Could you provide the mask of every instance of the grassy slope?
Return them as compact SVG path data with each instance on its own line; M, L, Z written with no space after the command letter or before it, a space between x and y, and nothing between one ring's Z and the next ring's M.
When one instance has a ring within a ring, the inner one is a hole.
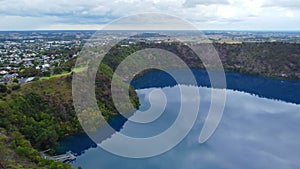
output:
M39 156L37 150L43 150L56 147L59 140L67 135L83 132L74 109L72 99L72 73L65 73L60 75L56 75L48 78L45 78L22 85L20 89L13 91L2 98L0 102L0 127L7 129L8 140L7 145L9 145L5 151L13 152L21 157L19 158L13 157L9 159L3 157L7 156L2 152L0 152L0 163L7 167L12 164L17 164L18 162L9 161L15 159L19 159L25 163L20 162L20 164L26 166L22 168L28 168L27 161L32 165L43 166L41 164L42 160L35 156ZM105 118L108 119L118 114L118 113L113 104L111 96L110 85L112 74L112 72L108 66L101 66L97 75L96 86L96 93L100 109ZM19 144L15 144L15 139L11 134L16 132L19 133L22 141L27 142L25 145ZM138 99L132 87L130 91L132 98L132 103L136 106L138 106ZM25 147L26 152L20 150ZM46 164L49 168L51 164Z
M1 118L0 122L0 126L6 129L6 137L1 137L2 152L0 152L0 163L7 168L25 168L35 168L39 167L54 168L59 168L60 165L63 168L69 168L71 167L61 163L55 163L51 161L45 161L39 157L39 153L38 150L44 150L49 148L53 148L58 145L58 140L68 134L74 134L82 131L82 130L74 112L72 105L71 82L71 74L54 77L44 80L35 81L25 84L19 89L10 93L0 101L0 114ZM16 132L19 137L16 137Z

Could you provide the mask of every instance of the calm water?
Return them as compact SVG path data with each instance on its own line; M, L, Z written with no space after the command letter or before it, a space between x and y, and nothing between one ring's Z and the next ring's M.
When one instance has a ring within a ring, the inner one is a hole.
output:
M203 70L194 70L199 86L190 86L186 84L179 85L187 90L196 89L200 91L201 98L199 115L193 128L186 138L178 145L171 150L161 155L155 157L143 159L132 159L119 157L109 153L99 148L85 135L72 136L62 141L62 145L58 151L63 152L69 150L78 153L77 160L70 163L75 167L80 166L85 169L202 169L231 169L278 168L282 169L289 168L293 169L300 168L299 158L300 154L300 82L292 81L285 81L252 76L243 75L236 73L227 73L227 79L228 87L226 104L224 114L221 123L214 134L205 144L198 144L198 138L210 104L210 90L209 81L206 74ZM149 98L151 91L159 89L164 92L167 99L166 107L162 116L158 119L150 124L139 124L127 121L123 117L118 117L110 122L115 128L119 128L120 132L130 136L139 137L147 137L155 135L167 129L174 121L178 113L180 106L180 97L179 86L167 74L160 72L151 72L131 83L136 87L142 105L141 110L146 109L150 107ZM190 99L185 99L186 104L193 105L193 94L184 97ZM184 70L175 70L180 74Z

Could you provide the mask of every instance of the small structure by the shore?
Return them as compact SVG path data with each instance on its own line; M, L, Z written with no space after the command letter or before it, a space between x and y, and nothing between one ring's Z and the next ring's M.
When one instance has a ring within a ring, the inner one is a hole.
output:
M67 162L71 161L76 160L76 157L73 152L69 151L64 154L59 155L55 156L49 156L44 153L50 150L45 150L47 151L40 152L41 157L45 159L53 160L54 161Z

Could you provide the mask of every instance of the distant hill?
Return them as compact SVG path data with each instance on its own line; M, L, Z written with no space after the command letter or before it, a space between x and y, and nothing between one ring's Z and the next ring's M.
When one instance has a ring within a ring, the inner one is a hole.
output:
M289 79L300 79L300 43L284 43L276 42L270 43L245 43L232 45L228 44L213 44L217 50L225 68L225 69L234 70L238 71L242 73L252 74L270 77L273 77Z
M267 42L257 42L249 43L230 44L222 43L212 43L218 53L225 70L231 70L246 74L258 75L262 76L289 79L300 80L300 43ZM110 58L114 55L117 60L111 59L107 59L106 64L107 64L114 69L122 59L139 50L150 48L157 48L169 51L180 57L188 66L195 68L205 68L197 55L186 45L182 43L163 43L159 44L155 43L138 43L136 44L132 44L127 47L116 46L112 48L109 54ZM208 44L197 44L200 48ZM165 65L170 64L166 62L160 64ZM153 56L149 56L149 59L153 58ZM144 62L139 64L145 64Z

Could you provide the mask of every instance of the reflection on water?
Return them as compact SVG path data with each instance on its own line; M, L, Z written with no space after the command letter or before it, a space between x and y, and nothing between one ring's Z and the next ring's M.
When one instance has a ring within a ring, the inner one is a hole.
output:
M289 169L300 168L299 158L300 156L300 105L272 99L267 99L272 97L265 98L239 91L228 90L226 104L224 114L221 123L213 136L205 144L198 144L198 138L210 105L210 88L181 85L187 88L198 88L200 92L200 112L194 127L185 139L173 149L161 155L155 157L143 159L132 159L119 157L111 154L99 148L87 148L84 153L77 157L77 160L71 163L75 167L80 166L85 169L113 169L117 168L128 169L202 169L235 169L272 168ZM127 121L119 131L125 134L136 137L147 137L155 135L167 129L174 121L178 113L180 99L177 85L172 87L153 87L140 89L136 90L139 95L142 105L141 109L145 109L149 108L149 94L153 90L162 90L167 98L167 103L166 108L161 117L148 125L135 123ZM300 96L296 95L299 90L299 83L294 82L284 81L286 87L280 90L295 90L295 96L292 97L295 103ZM81 135L75 137L75 142L67 142L69 147L78 147L77 141L83 144L85 137ZM193 104L193 95L183 97L187 103ZM243 79L241 74L240 81L244 85ZM286 96L279 96L275 99L283 98ZM275 89L274 85L269 88Z
M233 72L226 72L227 88L235 90L242 91L260 96L262 97L279 100L283 100L288 102L300 104L300 85L299 81L283 80L267 78L256 76L245 75ZM161 87L172 86L177 85L175 81L171 76L166 73L162 71L153 71L147 73L131 82L132 85L137 89L149 88L154 87ZM210 82L208 75L206 71L202 69L191 69L199 86L211 87ZM169 71L181 77L180 81L185 83L183 84L190 84L191 77L187 76L187 70L183 69Z

